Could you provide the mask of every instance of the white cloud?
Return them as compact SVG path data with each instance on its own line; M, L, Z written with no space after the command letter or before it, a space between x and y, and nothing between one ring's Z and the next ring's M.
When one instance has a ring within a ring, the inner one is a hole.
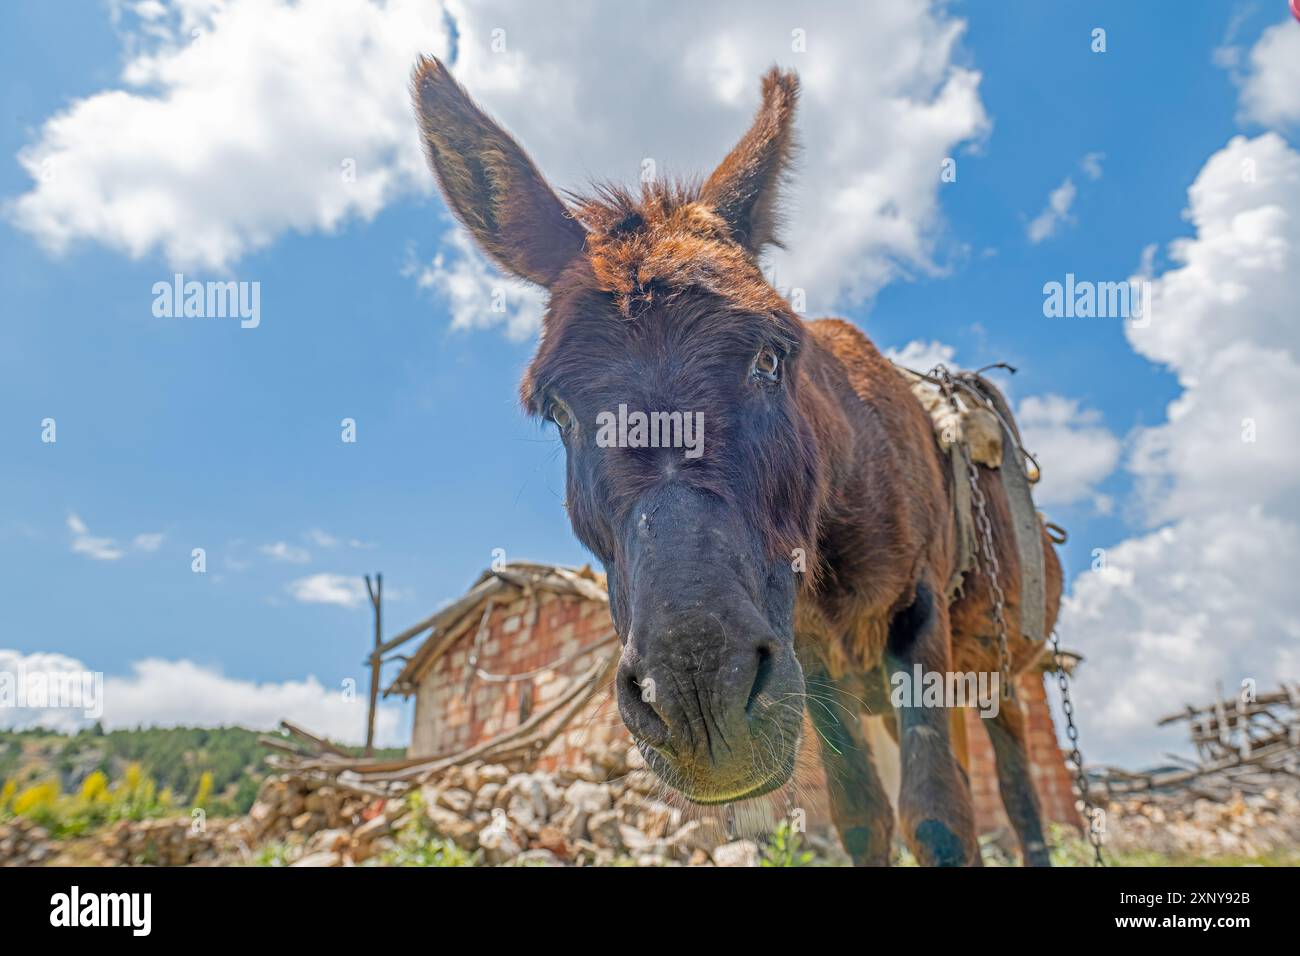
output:
M72 535L71 550L94 560L115 561L125 556L127 548L112 538L92 535L86 523L76 513L70 513L65 522ZM162 533L141 533L132 538L131 547L135 550L148 553L157 551L165 537Z
M81 727L93 722L102 702L102 683L97 684L95 675L87 670L81 662L62 654L41 652L25 655L15 650L0 648L0 727L15 729L42 727L65 732L74 732Z
M1292 398L1300 389L1300 329L1296 322L1296 274L1300 267L1300 155L1274 132L1254 138L1235 137L1206 163L1189 190L1188 219L1196 230L1195 237L1173 241L1168 256L1176 265L1152 282L1152 318L1145 328L1129 322L1125 333L1137 352L1175 371L1184 391L1169 407L1166 423L1139 433L1131 466L1140 479L1153 520L1164 521L1221 507L1230 501L1241 507L1254 502L1295 517L1300 451ZM1257 441L1242 441L1248 419L1253 421Z
M1185 214L1197 235L1169 243L1169 258L1178 265L1153 285L1153 320L1144 328L1127 327L1127 334L1136 351L1175 370L1186 385L1209 367L1217 353L1234 344L1248 341L1267 348L1293 349L1295 342L1295 288L1286 269L1293 264L1300 232L1300 218L1294 208L1296 192L1300 187L1300 158L1276 132L1249 139L1238 135L1208 160L1189 189L1189 207Z
M1300 25L1289 18L1264 31L1250 52L1245 75L1241 78L1240 107L1242 118L1273 127L1300 126Z
M337 538L330 534L320 529L313 528L306 533L305 537L308 541L316 546L324 548L332 548L337 546L339 542Z
M1079 191L1071 177L1066 177L1057 188L1050 193L1045 208L1028 225L1026 231L1030 242L1037 244L1057 234L1061 227L1074 221L1071 212ZM1079 168L1087 179L1094 181L1101 179L1104 173L1102 164L1107 155L1102 152L1089 152L1079 160Z
M1095 486L1114 471L1120 457L1121 443L1102 423L1099 412L1082 408L1078 401L1053 394L1031 396L1021 401L1016 418L1025 446L1040 462L1042 479L1034 488L1034 500L1041 506L1059 506L1089 500L1096 511L1107 511L1111 500L1096 491ZM935 340L912 340L901 348L885 348L882 353L891 361L915 371L927 372L939 363L954 371L960 369L954 346Z
M458 78L518 137L547 175L561 188L584 188L592 176L635 182L646 159L654 160L658 176L706 174L721 160L748 126L758 102L758 77L775 62L799 70L803 91L797 127L804 149L788 201L787 252L774 253L769 264L778 285L805 289L810 310L823 311L838 301L863 301L900 274L933 270L941 162L988 129L975 71L956 65L964 22L947 17L944 5L895 0L863 6L812 6L794 15L779 2L696 5L690 9L691 29L659 8L583 6L568 9L562 31L546 6L491 0L448 3L459 28ZM508 53L491 53L491 30L503 29ZM794 52L795 30L803 31L807 52Z
M259 548L259 552L277 561L292 563L308 563L311 559L310 553L304 548L281 541L272 544L264 545Z
M368 594L363 580L359 577L327 573L320 573L298 579L290 583L287 588L291 596L296 600L303 603L331 604L348 608L356 608L368 602ZM391 593L384 596L391 598Z
M1017 422L1025 446L1040 462L1041 478L1034 488L1035 502L1041 506L1063 506L1090 499L1095 510L1106 511L1110 501L1096 492L1095 486L1113 472L1119 460L1122 443L1102 424L1099 412L1081 407L1078 401L1054 394L1024 398L1017 412Z
M164 535L160 533L147 533L136 535L133 540L133 546L137 549L146 552L153 552L159 549L164 539Z
M361 743L365 737L366 699L363 689L345 695L343 687L328 688L312 676L299 680L257 682L227 677L215 669L184 660L148 659L135 662L128 676L108 676L103 679L102 721L106 729L182 725L214 726L237 725L254 729L273 729L285 718L330 738L348 743ZM80 709L58 708L0 707L0 725L8 728L43 727L72 733L95 722ZM25 654L0 648L0 674L86 672L85 664L61 654ZM382 747L405 743L400 708L381 705L377 712L377 741Z
M1262 505L1293 518L1300 514L1296 499L1300 493L1300 431L1295 418L1294 397L1300 393L1300 370L1293 353L1244 342L1226 348L1208 363L1168 409L1166 423L1139 431L1130 464L1151 521L1161 521L1213 512L1231 506Z
M518 136L558 186L583 188L591 175L634 182L649 156L662 175L707 173L746 129L757 103L757 77L775 61L800 70L804 89L799 131L806 147L790 199L789 253L775 253L771 265L780 285L805 288L810 308L823 311L838 300L863 301L900 274L933 272L941 162L988 130L977 72L958 64L964 22L949 16L946 4L899 0L847 7L815 6L794 16L782 2L690 7L691 29L657 7L579 5L566 9L562 24L545 4L447 1L457 33L456 75ZM120 85L78 100L46 121L20 159L36 184L8 207L14 222L56 252L79 240L97 241L137 257L160 250L172 265L225 268L286 232L330 231L375 213L404 194L433 189L421 159L406 86L416 52L448 53L444 13L433 0L231 0L183 5L179 14L126 18L127 59ZM503 314L490 312L481 262L463 251L454 231L426 282L453 300L458 328L498 325L516 336L535 322L535 304L520 299ZM344 183L340 163L356 159L356 182ZM494 30L500 29L507 49L493 53ZM794 50L798 29L808 52Z
M1087 178L1094 181L1102 178L1103 174L1102 162L1106 158L1106 154L1102 152L1090 152L1083 157L1080 161L1080 167Z
M1067 177L1057 188L1050 193L1047 204L1043 211L1028 224L1027 235L1031 242L1037 244L1054 235L1062 224L1070 221L1070 211L1077 194L1077 189L1071 178Z
M528 338L539 328L545 305L545 294L541 289L530 284L502 277L476 248L465 231L457 225L444 236L444 244L449 250L440 251L429 264L421 265L409 261L403 271L414 278L420 287L434 291L448 303L452 328L465 331L502 326L508 338L516 341Z
M446 28L436 4L419 0L231 0L225 3L184 3L159 16L138 17L128 9L121 27L128 43L121 85L77 100L42 124L37 140L18 156L36 185L9 205L11 220L57 254L77 240L95 240L136 258L159 251L177 268L229 269L243 254L268 245L284 232L332 231L353 218L369 219L402 192L428 187L410 112L406 82L416 53L446 50ZM354 181L344 179L347 161L355 163Z
M1236 6L1230 17L1220 44L1212 50L1211 60L1216 66L1235 72L1241 60L1241 48L1237 44L1239 33L1254 11L1251 5L1243 5Z
M959 369L955 362L955 349L951 346L936 340L927 341L915 340L909 342L901 349L888 348L883 350L885 357L899 365L917 372L927 372L941 364L953 370Z
M1164 763L1163 753L1187 750L1186 727L1156 728L1156 719L1214 698L1218 680L1228 695L1240 690L1242 679L1254 678L1261 693L1300 676L1300 600L1292 573L1300 560L1300 526L1252 508L1224 511L1204 517L1191 517L1104 550L1105 569L1081 575L1064 602L1061 629L1063 645L1079 650L1086 657L1073 686L1085 758L1137 768Z
M1126 325L1126 336L1137 353L1171 368L1183 389L1161 424L1137 430L1128 466L1137 479L1140 505L1157 529L1104 549L1105 567L1080 575L1063 607L1061 638L1088 658L1076 684L1086 757L1141 766L1160 762L1162 750L1183 749L1182 733L1156 730L1156 718L1213 697L1217 681L1231 694L1249 677L1261 691L1300 677L1300 591L1292 581L1300 556L1300 436L1292 406L1300 387L1300 327L1296 322L1296 275L1300 273L1300 155L1273 132L1251 139L1236 137L1207 161L1190 189L1186 216L1196 232L1169 245L1170 269L1151 278L1153 306L1149 326Z
M111 538L93 536L82 519L75 514L70 514L67 519L67 525L73 536L71 548L74 553L85 555L94 560L111 561L120 559L125 553L119 545Z

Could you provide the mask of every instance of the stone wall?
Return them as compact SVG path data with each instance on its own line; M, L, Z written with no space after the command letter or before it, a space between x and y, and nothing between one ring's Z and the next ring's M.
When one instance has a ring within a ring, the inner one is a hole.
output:
M478 862L489 865L608 865L623 861L644 866L747 866L759 863L759 842L734 831L736 826L719 812L664 801L661 783L645 767L636 748L613 744L587 750L582 758L552 771L517 773L499 765L477 763L451 768L419 790L419 799L376 799L343 791L328 782L285 776L268 781L251 811L245 831L253 845L282 844L286 862L293 866L343 866L382 861L413 827L454 844ZM828 859L841 860L836 841L820 833L811 833L808 842ZM764 820L750 833L757 838L772 822Z

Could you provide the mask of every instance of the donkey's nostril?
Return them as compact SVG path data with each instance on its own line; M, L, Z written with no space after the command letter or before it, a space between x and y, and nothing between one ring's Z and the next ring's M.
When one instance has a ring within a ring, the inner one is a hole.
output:
M625 665L622 669L620 679L622 685L619 703L626 723L633 734L653 746L661 746L666 743L670 735L669 727L656 704L655 683L651 678L639 679L634 669Z
M770 682L773 666L773 656L771 650L765 646L760 646L758 650L758 664L754 681L746 703L746 716L752 716L754 707L759 697Z

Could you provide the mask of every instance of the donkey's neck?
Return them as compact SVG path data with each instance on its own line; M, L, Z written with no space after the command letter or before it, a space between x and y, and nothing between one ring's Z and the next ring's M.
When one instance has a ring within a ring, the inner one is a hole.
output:
M908 598L921 576L936 562L943 564L944 541L951 537L949 495L928 417L893 366L858 328L841 319L823 319L806 324L809 334L804 355L799 400L817 435L824 490L818 503L819 602L838 619L850 604L854 615L886 614Z

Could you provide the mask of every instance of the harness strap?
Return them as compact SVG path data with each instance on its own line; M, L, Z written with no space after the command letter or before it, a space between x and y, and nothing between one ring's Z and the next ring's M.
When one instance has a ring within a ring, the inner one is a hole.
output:
M966 476L969 470L969 450L964 443L958 442L949 447L948 454L954 500L953 515L956 532L956 559L953 571L945 591L946 602L950 605L960 596L966 574L974 570L976 566L977 541L970 486Z
M961 376L988 402L1001 420L1010 440L1003 441L1001 474L1009 506L1021 571L1020 602L1021 631L1033 644L1045 641L1046 594L1045 563L1041 521L1033 502L1029 477L1026 468L1027 457L1022 447L1019 433L1007 402L997 387L980 375Z
M971 461L1000 473L1009 507L1020 567L1020 617L1022 634L1035 644L1046 640L1046 582L1042 519L1034 506L1030 485L1039 479L1036 459L1023 447L1012 411L999 389L977 372L950 373L941 366L926 374L894 364L930 417L937 442L948 458L952 479L957 552L954 571L945 591L950 604L960 593L965 575L976 566L977 539L968 477Z

